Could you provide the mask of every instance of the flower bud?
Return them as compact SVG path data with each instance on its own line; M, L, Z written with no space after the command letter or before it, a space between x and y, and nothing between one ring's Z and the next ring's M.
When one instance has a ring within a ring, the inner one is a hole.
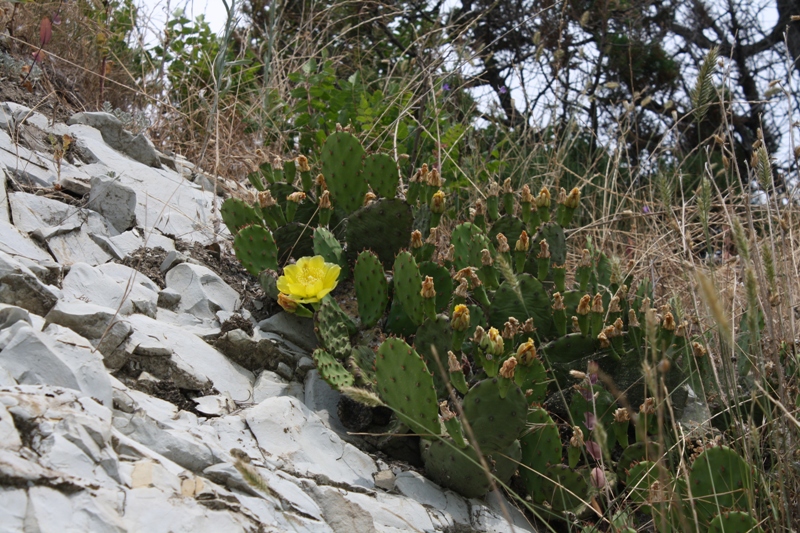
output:
M258 201L261 208L266 208L274 206L277 203L272 196L270 191L260 191L257 196Z
M466 331L470 325L470 312L468 307L462 303L455 306L451 320L451 326L454 331Z
M363 202L363 206L366 206L377 200L377 197L373 192L369 191L365 194Z
M565 310L565 305L563 301L563 298L559 291L553 294L553 298L554 302L552 308L552 309L557 311L564 310Z
M324 175L320 173L321 174L318 174L315 180L317 186L322 190L328 190L327 184Z
M692 342L692 352L695 358L696 357L702 357L706 355L707 351L703 345L698 342L694 341L696 342Z
M527 253L530 247L530 239L526 231L524 229L521 233L519 238L515 246L515 251L520 252Z
M582 380L586 379L586 373L583 372L578 370L570 370L569 374L572 378L583 381Z
M503 191L506 195L507 194L513 193L511 178L506 178L503 183Z
M452 263L455 259L455 245L451 244L448 248L446 255L445 253L444 261L446 261Z
M562 186L559 191L556 200L557 204L563 204L566 202L566 198L567 198L565 189Z
M597 337L601 348L607 348L610 346L610 342L605 332L600 332Z
M468 282L466 278L460 279L458 287L454 291L454 296L464 299L468 298Z
M498 233L496 237L498 244L497 251L500 253L507 253L510 251L510 247L508 243L506 236L502 233Z
M611 299L609 305L609 310L608 308L609 313L621 313L621 309L619 303L620 301L619 297L615 295Z
M411 235L411 249L418 249L423 246L422 235L419 230L414 230Z
M482 345L485 344L485 346L482 346L487 353L496 356L501 356L504 352L504 341L498 330L494 327L490 328L486 337L484 337Z
M332 209L332 206L330 198L330 194L328 190L324 190L319 200L319 209Z
M475 203L474 217L486 215L485 214L485 205L482 199L478 199Z
M429 171L427 163L423 163L418 173L418 181L421 183L427 183L428 181L428 177Z
M673 316L671 312L667 312L664 316L662 323L662 328L669 331L674 331L676 327L675 321Z
M504 325L502 336L504 339L511 340L516 334L516 329L511 323L507 321Z
M443 191L439 190L433 194L431 205L431 212L436 214L440 214L444 213L445 209L445 195Z
M573 435L570 440L570 445L576 448L582 448L584 444L584 437L581 427L576 425L572 428L573 430Z
M586 294L580 300L576 310L577 314L586 316L590 311L590 303L592 299L590 295Z
M441 176L437 168L433 168L429 173L427 178L427 182L430 187L438 188L442 186Z
M280 306L288 313L295 313L298 305L297 302L284 293L279 293L277 301Z
M633 309L629 309L628 314L629 323L629 327L640 327L640 323L639 323L637 314L636 313Z
M519 345L516 352L516 357L523 366L528 366L532 364L533 360L537 358L537 353L536 348L532 339L528 338L526 342Z
M524 323L522 326L522 331L525 333L533 333L536 329L534 325L534 323L533 318L528 318Z
M287 196L287 200L298 204L304 201L306 197L306 193L299 191L291 193Z
M530 189L529 185L525 184L522 188L520 195L520 203L532 203L534 200L532 195Z
M274 170L283 170L284 166L283 159L279 156L274 156L271 161L271 165Z
M591 309L591 312L600 314L604 313L603 305L602 300L602 295L599 293L597 293L594 298Z
M486 333L482 326L477 326L472 337L472 341L480 346L483 342L485 337L486 337Z
M544 259L552 257L549 251L549 245L545 239L542 239L539 244L540 246L540 251L537 257L540 258Z
M515 372L515 368L517 364L517 359L513 356L504 361L499 372L500 376L507 379L513 379Z
M500 188L497 182L493 180L490 180L488 185L487 192L487 196L498 196L500 191Z
M456 356L453 351L448 351L448 372L457 372L462 371L462 367Z
M420 293L423 298L435 298L436 294L434 287L434 282L432 276L426 276L422 283L422 288Z
M545 186L540 191L539 195L536 199L536 204L537 208L549 208L551 205L551 195L549 191Z
M592 266L591 259L591 254L588 249L583 249L582 252L581 259L579 263L579 267L590 267Z
M300 155L296 157L297 170L301 172L310 172L310 168L307 157L303 155Z
M630 414L626 408L619 408L614 411L613 415L614 417L614 421L619 423L626 422L630 420Z
M649 397L644 400L644 403L640 405L640 413L649 414L655 414L655 398Z
M578 207L580 203L580 190L576 187L571 190L564 203L564 205L568 208L574 209Z
M448 408L447 401L443 401L439 403L440 417L441 415L442 420L446 422L454 418L455 418L456 414Z
M481 250L481 262L483 266L491 266L493 263L493 259L491 255L491 253L488 249L485 249Z

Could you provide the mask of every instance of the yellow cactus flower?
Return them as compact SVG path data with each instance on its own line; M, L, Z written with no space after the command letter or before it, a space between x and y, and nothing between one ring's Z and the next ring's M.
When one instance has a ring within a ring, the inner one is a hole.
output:
M295 265L289 265L284 268L284 275L280 276L277 282L277 287L280 292L286 294L299 303L314 303L319 301L336 287L340 271L340 266L325 262L322 256L300 258Z

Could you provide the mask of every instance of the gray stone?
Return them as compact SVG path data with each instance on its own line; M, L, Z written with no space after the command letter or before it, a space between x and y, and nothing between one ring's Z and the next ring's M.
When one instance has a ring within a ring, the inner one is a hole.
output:
M253 390L253 402L257 404L266 399L278 396L293 396L301 400L303 399L303 385L293 381L288 383L277 374L268 370L264 370L259 375L255 383Z
M286 363L293 363L293 358L281 349L277 344L266 339L255 340L239 328L225 333L216 340L214 346L232 360L251 371L258 371L264 369L277 370L281 363L289 369L289 375L287 379L291 379L291 369Z
M165 273L175 266L179 264L187 262L189 258L184 254L175 250L171 250L167 255L160 266L161 273Z
M136 192L131 188L120 183L119 179L106 176L94 176L91 181L90 197L88 206L103 215L120 234L136 225L136 209L137 203Z
M279 362L275 372L282 377L287 380L291 380L294 374L293 370L284 362Z
M173 289L167 288L160 291L159 290L157 303L158 307L169 309L173 309L177 306L181 299L181 294Z
M172 268L165 276L165 282L168 287L182 294L182 296L177 308L179 312L190 313L200 318L214 318L217 310L236 311L240 305L239 294L224 282L216 273L203 266L186 263L182 263Z
M231 413L236 409L236 405L227 395L213 395L194 398L193 401L195 402L197 411L205 415L212 416L219 416Z
M309 352L311 352L318 347L313 321L306 318L302 318L295 315L281 311L262 321L258 325L259 330L266 332L277 334L294 344Z
M170 357L148 357L136 356L136 360L142 365L142 369L161 379L172 379L178 387L194 390L204 390L210 383L221 393L227 393L234 401L245 402L252 398L253 373L230 361L223 355L194 335L186 333L184 329L136 313L128 318L136 333L126 342L130 343L145 336L172 350Z
M374 475L374 482L376 487L382 489L386 491L393 491L395 487L395 482L396 476L392 471L387 469L388 470L382 470L378 472Z
M303 477L320 476L334 482L370 488L374 486L373 475L377 470L375 463L368 455L342 440L339 436L325 426L317 415L297 399L289 396L282 396L267 399L246 411L246 420L262 451L272 457L284 461L284 470L290 470L296 475Z
M372 516L359 505L348 500L343 496L345 490L328 487L319 487L309 482L305 483L321 509L325 520L335 533L349 533L353 532L364 533L373 533L377 532Z
M16 428L12 417L4 405L0 404L0 448L13 451L17 451L22 447L22 442Z
M0 330L7 328L20 321L25 322L30 325L32 325L31 317L27 310L19 307L0 303Z
M325 425L334 431L342 438L351 442L360 442L355 437L348 435L348 431L342 424L338 417L338 405L341 395L339 392L331 388L319 375L318 370L313 370L307 373L304 383L304 403L319 416Z
M152 231L149 231L143 238L138 229L135 228L117 235L107 238L110 243L118 253L117 259L122 260L127 258L135 251L143 247L152 249L157 248L161 248L168 252L175 249L174 241L169 238Z
M64 298L70 300L78 300L118 310L121 315L128 315L134 313L141 313L152 317L156 316L158 293L158 286L142 274L126 266L117 264L102 265L94 267L84 263L75 263L63 280L62 287Z
M28 148L15 144L5 131L0 131L0 167L4 167L13 180L28 186L39 187L50 187L57 180L57 171L55 163L44 159Z
M407 531L422 531L427 532L435 529L428 513L423 505L413 500L380 492L369 494L349 492L343 495L346 500L357 505L369 513L372 517L376 530L396 532Z
M0 523L7 532L21 532L25 530L25 522L28 505L28 498L26 489L22 488L0 487Z
M92 345L86 340L70 330L54 325L48 328L47 333L38 332L26 325L19 328L0 353L0 366L8 370L17 382L27 384L55 385L79 390L88 395L98 399L105 404L110 404L112 395L109 378L99 353L94 352Z
M55 288L45 284L29 269L5 253L0 252L0 303L5 303L17 306L39 315L45 315L54 306L60 295L60 291Z
M125 129L121 121L109 113L99 112L84 112L73 115L66 123L70 125L80 124L89 126L99 130L104 141L112 148L145 165L153 167L161 167L160 158L152 143L147 137L142 134L135 135Z
M91 189L91 181L82 177L70 176L62 176L58 182L62 189L82 197L90 193Z
M5 169L0 166L0 222L3 223L10 224L11 220L7 194L6 189L6 183L8 179Z
M315 363L311 357L304 356L298 361L297 366L295 371L298 379L304 379L308 372L315 368Z
M16 256L15 259L28 268L44 283L48 285L54 285L61 282L62 266L50 259L40 260L34 260L21 256Z
M35 261L52 261L52 256L37 243L26 234L22 233L15 227L6 222L0 220L0 251L16 258L23 258Z

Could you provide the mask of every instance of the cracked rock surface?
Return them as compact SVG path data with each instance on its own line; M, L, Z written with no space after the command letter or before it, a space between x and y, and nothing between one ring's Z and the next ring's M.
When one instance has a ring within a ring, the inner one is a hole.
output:
M277 310L264 299L257 282L242 269L231 252L230 236L218 217L221 198L184 176L200 172L186 161L159 153L145 136L128 134L117 120L104 113L81 113L63 125L15 103L0 103L0 532L360 532L488 532L535 531L501 493L470 501L429 481L410 465L378 452L367 438L348 434L337 417L338 395L320 379L309 356L316 346L312 323ZM35 138L66 134L76 140L59 165ZM217 190L234 190L241 186L229 182ZM512 522L500 511L506 505Z

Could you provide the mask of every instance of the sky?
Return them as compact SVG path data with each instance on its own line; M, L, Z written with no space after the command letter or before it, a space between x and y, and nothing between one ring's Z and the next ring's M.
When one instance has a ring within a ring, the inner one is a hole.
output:
M136 0L142 8L141 14L150 19L150 30L157 34L159 30L163 28L167 18L167 14L173 12L177 9L183 9L190 19L194 19L197 15L204 14L207 21L213 31L218 33L223 30L226 20L226 11L222 0ZM228 0L229 5L231 0Z

